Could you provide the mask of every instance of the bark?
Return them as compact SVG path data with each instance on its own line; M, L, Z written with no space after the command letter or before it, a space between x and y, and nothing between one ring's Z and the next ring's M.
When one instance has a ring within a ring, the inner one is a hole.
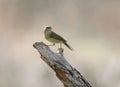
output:
M41 59L44 61L55 71L56 75L59 79L63 83L64 87L92 87L86 79L81 75L79 71L72 67L64 57L63 54L63 49L59 49L58 53L56 53L50 50L49 47L42 42L37 42L33 44L34 48L36 48L40 54L41 55Z

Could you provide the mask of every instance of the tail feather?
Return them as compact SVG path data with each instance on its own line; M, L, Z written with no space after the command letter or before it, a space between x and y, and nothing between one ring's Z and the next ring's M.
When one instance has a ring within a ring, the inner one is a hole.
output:
M64 42L64 46L65 44L72 52L73 48L67 44L67 42Z

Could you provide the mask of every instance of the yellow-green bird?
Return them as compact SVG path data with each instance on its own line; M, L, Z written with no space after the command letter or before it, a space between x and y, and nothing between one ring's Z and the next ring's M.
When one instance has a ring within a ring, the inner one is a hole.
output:
M53 46L57 43L61 44L60 45L60 49L62 44L63 44L67 46L70 50L73 50L73 48L68 45L66 40L64 38L52 31L52 27L48 26L49 27L46 27L44 32L45 38L50 42L54 44L50 46Z

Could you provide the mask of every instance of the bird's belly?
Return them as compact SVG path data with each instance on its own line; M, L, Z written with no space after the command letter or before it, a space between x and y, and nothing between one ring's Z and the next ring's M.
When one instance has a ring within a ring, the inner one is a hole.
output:
M61 41L56 39L47 37L46 39L50 42L53 43L61 43Z

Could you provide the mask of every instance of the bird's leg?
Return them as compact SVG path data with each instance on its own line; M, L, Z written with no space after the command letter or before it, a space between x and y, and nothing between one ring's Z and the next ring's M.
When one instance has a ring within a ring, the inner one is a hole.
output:
M62 48L62 43L60 43L60 48Z
M63 53L64 49L62 47L62 43L60 43L60 48L58 48L58 53L62 55L63 57Z
M51 44L53 45L46 45L49 46L55 46L55 43Z

